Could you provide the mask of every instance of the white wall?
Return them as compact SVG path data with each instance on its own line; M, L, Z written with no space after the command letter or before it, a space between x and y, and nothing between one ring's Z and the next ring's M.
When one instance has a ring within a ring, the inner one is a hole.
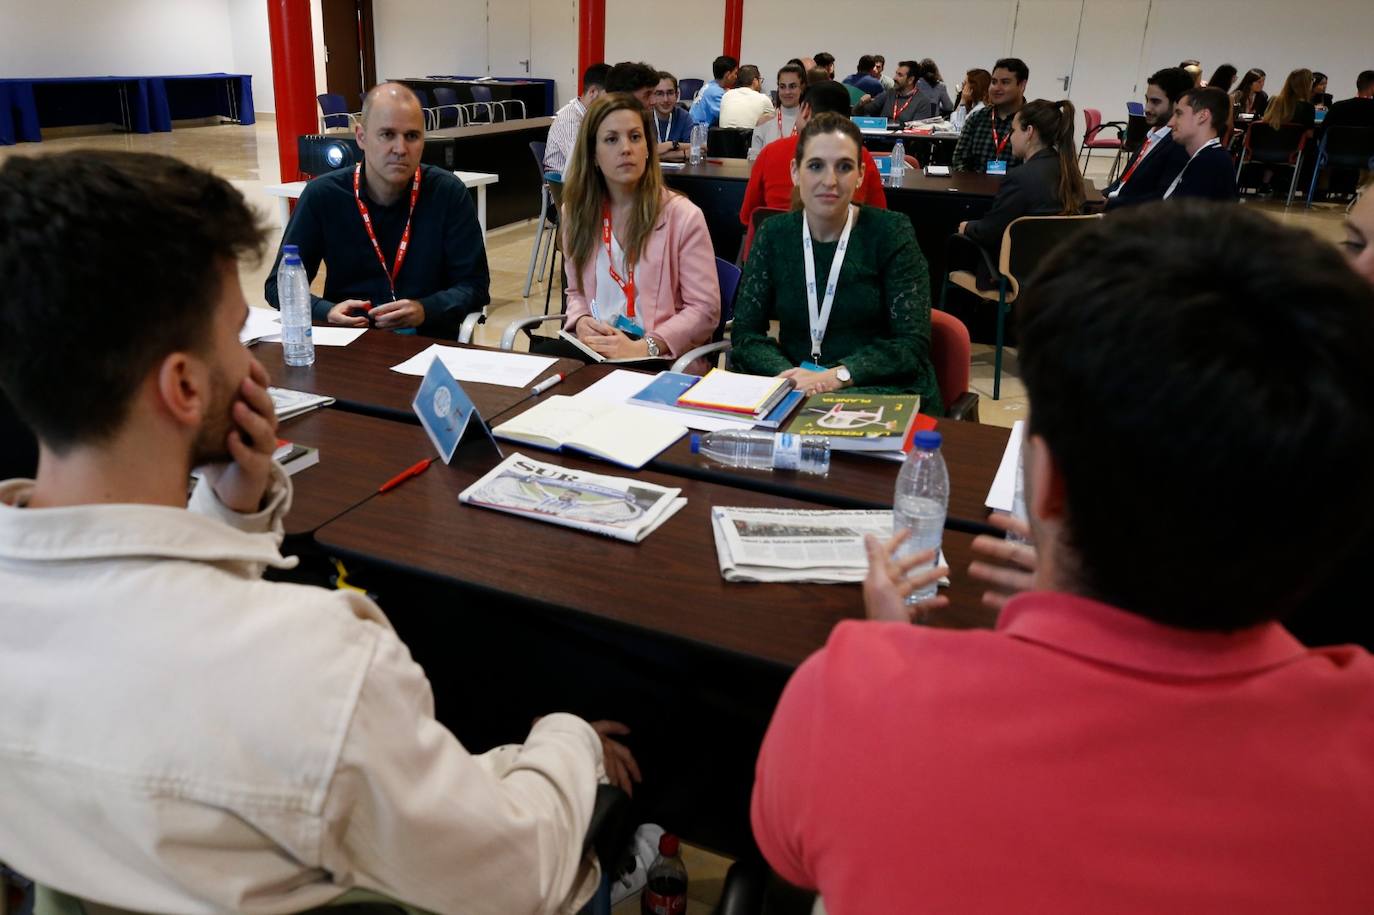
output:
M373 0L378 80L442 74L486 75L487 69L486 0ZM576 47L576 31L569 37Z
M275 112L275 104L270 41L266 2L262 0L227 0L233 61L232 72L251 73L254 103L257 112Z
M556 107L577 96L580 75L577 71L578 55L577 39L578 25L578 0L530 0L532 75L541 78L555 79L556 83Z
M606 0L605 61L612 64L622 61L644 61L683 78L712 79L711 62L723 52L725 0L695 0L687 5L637 0ZM772 0L745 0L746 15L752 3ZM576 41L575 29L570 39Z

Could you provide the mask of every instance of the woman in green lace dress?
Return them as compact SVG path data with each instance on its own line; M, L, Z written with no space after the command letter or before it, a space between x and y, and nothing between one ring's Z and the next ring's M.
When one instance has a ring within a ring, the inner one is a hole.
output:
M943 407L930 357L930 306L927 267L906 215L850 204L860 181L881 179L862 173L861 134L849 119L829 113L814 117L801 132L792 171L803 209L771 218L760 226L747 260L734 315L731 362L734 370L755 374L788 376L807 394L844 390L877 394L920 393L922 412L942 416ZM779 321L779 339L768 337L769 322Z

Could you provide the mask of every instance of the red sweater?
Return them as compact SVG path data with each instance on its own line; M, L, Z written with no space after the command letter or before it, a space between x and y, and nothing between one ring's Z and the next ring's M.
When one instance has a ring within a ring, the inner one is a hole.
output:
M794 156L798 136L792 135L774 141L765 146L754 163L740 214L741 223L748 226L754 209L761 207L790 210L793 184L790 171L790 164ZM867 148L861 150L865 176L854 195L853 203L886 209L886 198L878 168Z

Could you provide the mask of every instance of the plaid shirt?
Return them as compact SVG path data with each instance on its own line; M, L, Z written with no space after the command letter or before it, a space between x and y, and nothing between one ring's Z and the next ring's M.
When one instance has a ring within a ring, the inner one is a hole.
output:
M1000 158L1007 161L1009 166L1019 165L1022 160L1012 157L1010 137L1015 112L994 122L994 108L985 107L967 116L953 156L954 169L958 171L986 172L986 162ZM1001 155L997 156L993 133L994 125L998 135L1004 142Z

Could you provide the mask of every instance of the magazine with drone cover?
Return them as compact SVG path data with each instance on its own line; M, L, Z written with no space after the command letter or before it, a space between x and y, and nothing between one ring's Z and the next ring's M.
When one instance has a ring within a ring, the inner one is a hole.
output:
M909 430L918 415L920 404L920 395L867 395L836 392L815 395L809 398L786 429L787 433L827 439L833 450L858 451L900 452Z
M640 542L686 504L680 489L664 487L633 479L601 475L534 460L516 452L461 493L458 498L462 503L489 508L636 543Z

